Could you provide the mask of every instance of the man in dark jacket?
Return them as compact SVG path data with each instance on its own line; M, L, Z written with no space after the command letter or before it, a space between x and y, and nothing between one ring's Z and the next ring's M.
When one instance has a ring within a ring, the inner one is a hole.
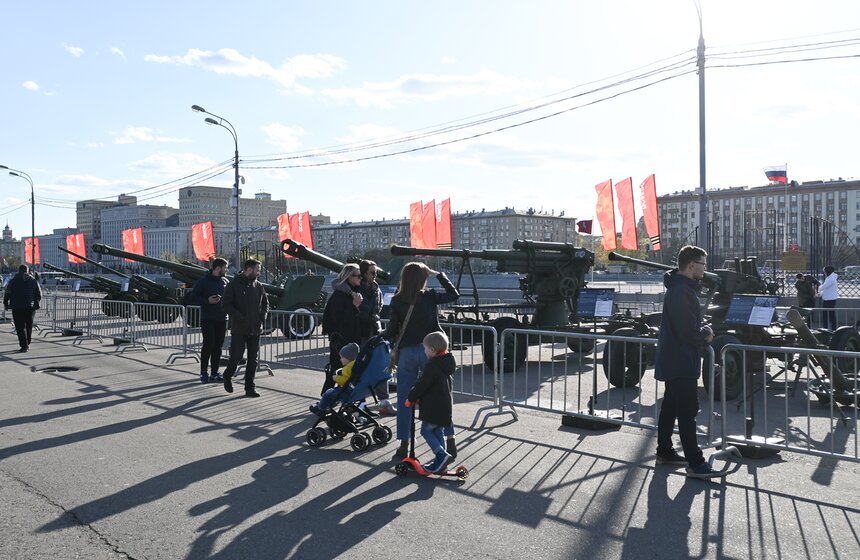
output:
M707 253L699 247L685 246L678 253L678 269L665 273L664 280L666 290L658 339L655 372L656 379L666 384L658 421L657 463L666 464L687 464L687 475L691 477L704 478L715 476L715 472L705 460L696 438L696 417L699 411L698 394L698 380L701 369L701 353L704 346L712 341L714 337L711 328L703 323L698 295L698 281L704 277ZM676 420L685 457L680 456L673 447L672 436Z
M227 315L221 304L227 282L226 278L227 262L224 258L217 258L212 261L212 270L195 284L192 291L192 299L195 305L200 306L200 322L203 340L200 361L200 379L202 383L215 382L222 382L223 378L219 374L219 368L222 348L225 338L227 323ZM211 379L209 374L211 370Z
M224 374L224 388L229 393L233 393L232 378L247 347L247 358L244 382L246 397L259 397L254 384L262 328L269 310L269 304L264 288L257 280L261 271L261 263L253 258L244 262L242 273L235 276L226 286L222 301L223 310L229 315L231 323L231 341L229 362Z
M20 265L17 273L9 282L4 293L4 307L12 309L14 325L19 339L20 352L27 352L30 344L35 310L39 308L39 303L42 297L41 289L37 281L29 273L27 265Z

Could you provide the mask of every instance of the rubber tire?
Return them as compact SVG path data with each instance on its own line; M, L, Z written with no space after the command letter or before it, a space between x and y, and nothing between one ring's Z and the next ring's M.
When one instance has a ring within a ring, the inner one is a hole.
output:
M373 442L379 445L385 445L389 440L388 435L384 429L380 426L373 429L371 434Z
M399 476L405 476L410 470L408 463L400 462L395 467L395 473Z
M314 428L307 430L306 437L307 443L312 447L316 447L321 446L324 440L319 437L319 432Z
M592 339L567 338L567 343L568 349L576 354L588 355L594 352L596 340Z
M390 427L386 426L382 426L383 429L386 433L386 442L392 441L390 440L393 439L393 433Z
M456 476L461 480L466 480L469 476L469 472L467 468L462 466L459 466L455 471Z
M501 371L507 373L515 371L521 367L526 361L528 352L527 337L524 333L506 337L506 346L503 351L503 361ZM492 367L496 350L492 337L488 336L483 339L482 350L484 362L490 371L496 371ZM490 322L489 325L495 328L500 338L504 329L515 328L523 328L522 324L512 317L500 317ZM516 348L516 356L514 354Z
M343 431L333 427L329 427L329 432L330 436L334 439L339 439L343 438L346 434L347 433Z
M306 339L312 335L317 326L317 317L309 315L290 315L286 317L285 324L281 326L281 330L287 338L298 340ZM298 307L290 311L298 311L310 313L312 311L305 307Z
M716 362L720 367L720 371L715 371L714 401L719 401L721 397L720 392L720 384L724 378L728 379L726 386L726 400L733 400L743 391L743 377L740 372L743 363L741 354L736 352L728 354L729 363L722 365L721 354L722 348L728 344L742 343L735 335L722 334L715 337L711 343L713 349ZM710 395L711 390L708 372L710 364L707 353L702 361L702 368L703 386Z
M368 441L363 436L366 434L354 434L350 440L350 444L353 450L359 452L365 450L368 446Z
M647 367L646 352L642 352L642 358L640 362L640 345L632 343L623 343L611 341L607 341L603 351L602 360L603 371L610 384L616 387L634 387L638 385ZM624 327L612 332L611 336L642 337L634 328ZM610 372L610 364L612 369Z
M844 326L836 329L831 338L829 346L830 350L860 352L860 333L856 328L849 326ZM837 358L835 361L841 373L846 374L853 374L858 372L855 371L855 360L850 358Z

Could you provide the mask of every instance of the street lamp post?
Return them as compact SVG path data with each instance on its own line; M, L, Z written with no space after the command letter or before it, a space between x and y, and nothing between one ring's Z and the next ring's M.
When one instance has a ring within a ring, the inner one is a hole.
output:
M698 84L699 102L699 138L700 178L699 230L700 234L699 245L707 250L708 246L707 215L706 173L705 130L705 43L703 35L702 12L700 2L695 2L697 12L700 32L697 49Z
M25 179L30 184L31 192L31 261L35 266L35 209L34 188L34 184L31 177L26 173L20 170L12 169L4 165L0 165L0 169L5 169L9 171L9 175ZM25 261L26 259L26 249L25 251Z
M239 158L237 133L233 125L226 119L207 111L198 105L192 105L191 109L196 112L201 112L211 116L204 119L205 123L219 126L230 132L234 140L234 180L233 193L231 199L231 204L235 209L235 245L236 273L242 272L240 250L240 221L239 198L240 193L239 184L240 179L239 172Z

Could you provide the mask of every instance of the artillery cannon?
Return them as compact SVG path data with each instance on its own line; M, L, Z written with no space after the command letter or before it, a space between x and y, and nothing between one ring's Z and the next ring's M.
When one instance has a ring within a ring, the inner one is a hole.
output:
M130 306L118 304L116 302L134 302L138 301L138 297L132 292L123 291L120 282L112 279L96 275L92 276L88 276L55 266L48 263L44 263L44 268L64 274L70 277L77 278L86 281L98 291L106 293L102 301L102 310L106 316L113 317L119 316L123 318L127 318L131 317L132 313Z
M345 263L332 258L307 247L303 244L291 239L286 239L281 241L281 249L284 254L311 262L336 273L341 271ZM377 266L377 280L384 283L393 281L395 276Z
M178 286L170 287L140 275L136 274L128 275L63 247L57 247L62 251L97 267L107 272L128 280L128 286L135 293L137 302L167 305L178 305L181 296L178 293ZM167 324L174 323L179 312L173 307L134 306L137 316L143 321L154 321Z
M308 314L291 314L285 324L274 325L287 336L295 338L305 338L311 335L316 326L316 318L310 313L324 305L325 298L321 290L324 278L320 276L305 275L292 278L282 286L262 283L268 297L272 309L276 310L304 312ZM169 271L172 278L185 284L190 287L209 272L206 268L190 263L178 263L158 258L134 253L102 244L95 244L91 247L96 253L119 257L159 267ZM194 305L191 301L191 291L187 290L182 300L183 306Z
M566 243L556 243L522 240L515 240L511 250L497 249L476 250L415 248L397 245L391 246L391 254L397 256L435 256L461 258L462 262L456 283L458 288L467 269L472 281L474 304L452 306L453 314L445 320L468 325L490 325L499 332L511 328L551 328L592 332L593 327L584 327L571 324L571 316L576 310L581 290L585 285L585 275L594 262L594 254L586 249ZM481 304L471 262L473 257L496 262L498 272L513 272L526 274L518 280L525 302L509 304ZM502 371L512 371L520 367L526 359L528 349L526 336L518 335L504 339ZM485 364L492 367L496 350L491 339L484 339L482 347ZM512 312L515 316L503 315Z
M705 273L700 294L702 302L702 315L710 324L715 336L711 343L718 366L715 371L714 395L719 399L721 383L725 383L725 392L728 399L736 398L743 389L745 374L765 370L764 359L784 360L786 356L784 352L775 351L764 356L759 353L746 360L746 372L743 367L743 362L735 352L728 352L723 364L721 353L726 344L741 344L780 347L820 347L843 351L860 351L860 334L854 326L841 327L833 331L824 329L802 332L789 320L780 321L775 318L776 307L768 324L741 324L727 320L733 301L737 298L767 296L775 300L778 286L763 279L758 273L755 257L743 259L735 258L735 270L720 269ZM674 270L673 266L629 257L612 252L608 256L609 260L626 262L660 270ZM639 360L637 352L627 351L628 367L638 369L640 377L653 358ZM703 375L703 382L706 390L711 391L708 375ZM709 371L710 365L706 359L703 364L703 372ZM786 371L793 367L790 355L789 363L783 364ZM843 362L843 367L849 368L849 364Z

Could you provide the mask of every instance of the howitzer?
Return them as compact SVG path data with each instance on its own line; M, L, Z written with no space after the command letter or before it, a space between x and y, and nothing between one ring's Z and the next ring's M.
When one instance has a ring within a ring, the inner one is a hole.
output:
M336 273L341 271L345 263L332 258L307 247L303 244L291 239L286 239L281 241L281 249L284 254L311 262ZM392 279L392 275L388 272L377 266L377 280L383 282L387 282Z
M273 326L281 329L286 335L301 338L309 336L316 326L316 318L309 313L321 309L325 302L325 295L321 290L324 280L323 276L303 275L291 279L283 286L261 283L268 296L272 310L293 311L300 311L305 313L297 315L292 314L288 316L283 325L279 323ZM125 258L159 267L169 271L173 279L186 283L190 288L210 271L203 267L188 263L179 263L126 251L102 244L95 244L91 247L96 253ZM193 305L190 290L183 299L183 305Z
M102 310L105 315L113 317L118 316L125 318L131 317L133 313L132 307L119 302L135 302L139 299L134 292L124 292L119 281L96 275L92 276L88 276L55 266L48 263L44 263L44 268L64 274L70 277L77 278L86 281L98 291L106 293L102 302Z
M128 280L128 285L137 295L138 301L145 303L168 305L177 305L181 298L177 287L170 287L138 274L128 275L63 247L57 247L62 251L97 267L107 272ZM151 306L135 306L136 312L139 318L144 321L157 321L161 323L174 323L178 313L176 309Z

